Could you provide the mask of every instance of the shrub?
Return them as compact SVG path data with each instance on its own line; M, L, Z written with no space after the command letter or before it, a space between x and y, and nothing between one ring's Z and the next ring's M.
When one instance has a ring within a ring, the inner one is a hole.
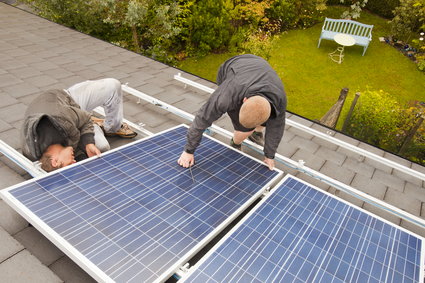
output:
M19 0L19 2L29 6L34 11L39 15L52 21L60 24L80 31L97 37L100 37L109 39L111 25L104 23L98 10L93 8L93 1L91 0L58 1L46 0Z
M418 52L416 56L416 60L417 66L420 71L425 72L425 32L420 32L418 38L412 39L412 45L416 48ZM424 30L425 30L425 24L424 24L421 29Z
M279 23L282 30L287 30L296 27L296 13L295 6L292 1L284 0L276 0L272 5L266 12L268 17L270 18L270 21Z
M417 58L418 62L417 61L417 66L420 71L425 72L425 57L423 54L422 56L418 56Z
M403 156L411 160L420 164L425 165L425 122L422 122L421 126L418 129L414 135L411 142L407 146L401 153ZM424 102L417 102L403 111L403 120L407 124L403 127L408 131L405 131L405 135L417 124L420 117L424 118L425 114L425 106Z
M269 32L265 32L259 31L258 33L254 33L249 35L246 41L241 46L244 52L244 53L248 53L256 55L262 57L267 60L269 60L270 59L273 42L276 38L277 40L278 36L274 36Z
M297 27L302 28L306 28L311 26L318 22L322 17L322 13L326 8L326 0L277 0L272 3L269 9L266 10L266 16L273 22L279 22L282 30L287 30L291 28Z
M390 19L394 16L393 11L394 10L399 6L400 2L400 0L368 0L368 3L366 4L366 8L372 12L385 18Z
M346 131L349 135L373 145L397 154L411 129L416 125L419 118L423 114L424 110L422 106L418 103L408 107L403 107L387 93L381 90L379 91L366 90L361 96L352 115L349 126ZM421 152L425 145L425 125L422 125L418 130L403 155L420 164L425 162L425 152Z
M400 6L394 10L394 17L391 21L392 32L397 38L402 39L406 42L408 42L413 34L419 32L420 28L425 24L425 0L400 0Z
M197 4L192 7L192 14L188 22L188 33L189 53L196 53L199 55L204 55L212 51L216 51L222 48L228 48L232 35L234 31L231 22L230 12L228 8L226 8L228 0L205 0L203 1L198 1Z
M386 93L382 91L374 91L366 90L360 97L350 121L350 126L347 133L359 139L380 147L387 148L392 141L394 141L393 137L397 136L398 127L397 126L400 119L400 109L398 103Z

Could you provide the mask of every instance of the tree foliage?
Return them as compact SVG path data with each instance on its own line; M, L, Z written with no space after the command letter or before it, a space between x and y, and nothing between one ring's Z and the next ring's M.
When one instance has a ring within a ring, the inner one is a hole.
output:
M181 11L179 6L176 2L172 1L136 0L123 0L119 1L113 0L92 0L94 9L98 9L103 21L113 25L118 29L127 30L127 34L131 33L132 41L130 45L127 41L118 42L123 46L145 54L160 60L167 61L167 52L172 45L172 38L180 33L181 29L175 24Z
M233 7L231 11L232 25L235 27L239 27L247 25L253 30L255 30L263 24L268 22L268 18L266 16L266 11L275 0L253 1L255 0L233 0Z
M30 6L42 16L59 23L89 34L99 37L124 47L165 62L170 63L174 57L192 55L201 55L209 52L234 51L242 52L257 49L264 53L267 48L261 48L261 42L266 46L270 44L274 33L296 27L307 27L317 22L321 18L321 13L326 7L326 0L84 0L20 0Z
M393 13L394 9L399 6L400 2L400 0L369 0L367 3L366 8L370 11L385 18L390 19L394 16Z
M242 47L245 53L253 54L261 57L269 61L271 54L272 47L273 45L273 41L278 39L280 36L272 36L270 32L259 31L259 32L248 35L248 38L242 43Z
M356 19L360 18L361 13L363 8L365 7L368 2L368 0L363 0L359 1L353 0L340 0L341 3L346 3L350 5L349 8L349 10L345 11L341 16L341 18L346 19Z
M235 30L231 23L231 16L230 12L233 7L232 1L226 0L202 0L192 7L192 13L188 23L188 37L190 53L203 54L213 51L228 47Z
M21 0L19 1L27 5L41 16L60 24L94 36L101 37L105 39L109 39L110 31L111 27L102 21L101 17L97 9L93 9L92 0Z
M300 28L306 28L318 22L322 17L322 13L326 8L326 0L303 0L305 1L297 0L275 0L267 11L266 15L270 18L271 21L275 22L277 21L281 27L280 29L281 31L286 30L297 27Z
M422 32L425 28L425 0L400 0L400 6L394 10L394 17L391 21L392 31L395 36L407 42L411 39L412 34L417 33L422 29Z
M53 21L78 30L91 35L96 36L137 52L141 52L146 55L166 62L170 60L170 51L173 46L173 37L177 36L182 30L177 24L181 12L179 4L171 0L84 0L76 0L72 1L68 0L22 0L20 1L28 5L40 15Z

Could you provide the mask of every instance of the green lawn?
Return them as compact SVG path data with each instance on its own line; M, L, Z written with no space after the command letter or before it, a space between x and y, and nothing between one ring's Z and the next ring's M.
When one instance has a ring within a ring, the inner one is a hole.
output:
M425 101L425 74L419 71L414 63L395 49L388 45L379 41L379 36L385 36L389 34L389 27L387 20L363 11L359 22L374 25L372 41L364 56L362 56L363 47L358 46L346 47L344 63L340 64L331 61L327 55L339 46L333 41L322 40L321 47L317 48L318 39L321 31L322 23L305 30L293 30L281 35L279 39L275 41L269 62L277 72L283 81L288 97L288 110L310 119L320 119L336 101L342 88L346 87L350 90L345 108L348 108L355 92L364 90L368 88L372 90L383 90L404 104L413 100ZM182 61L177 67L181 69L207 79L214 81L218 68L222 62L236 54L215 54L200 58L193 58ZM326 14L330 17L337 17L343 12L338 6L327 9Z

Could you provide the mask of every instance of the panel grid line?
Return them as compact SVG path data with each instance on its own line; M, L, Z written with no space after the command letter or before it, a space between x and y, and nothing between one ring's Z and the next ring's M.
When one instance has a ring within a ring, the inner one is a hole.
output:
M307 184L288 174L274 189L203 258L192 268L188 275L183 278L183 282L326 282L422 282L424 253L423 238L394 225Z
M236 217L235 213L248 206L261 192L282 174L279 170L269 170L264 164L221 143L206 137L197 152L199 162L192 168L195 183L188 170L179 166L176 161L185 143L187 127L180 126L115 150L110 151L98 158L92 158L7 190L7 196L19 212L22 205L31 212L28 217L44 224L53 229L52 240L59 242L65 241L79 253L76 258L83 257L92 263L113 280L119 282L153 281L168 275L172 266L189 257L189 252L194 252L208 242L208 238L219 233L217 229Z
M316 214L310 222L309 220L306 224L307 226L319 217L320 217L320 212L326 209L326 205L332 200L325 198L322 208L319 209ZM300 245L303 241L304 235L310 230L306 229L303 233L298 236L298 240L296 245L292 249L297 250L298 245ZM283 264L280 264L281 268L279 269L282 271L284 266L286 266L286 263L291 259L296 259L293 257L288 256ZM325 255L322 263L322 265L327 258L328 258L329 252L330 251L324 250ZM330 232L333 233L335 229L338 229L338 226L334 226L332 231ZM278 277L280 272L276 272L276 277L272 280L276 280L277 275ZM343 214L339 214L339 216L337 220L344 216ZM327 244L331 239L332 238L328 238L326 242ZM305 186L305 189L307 189L307 186ZM302 195L302 192L299 194ZM296 203L296 201L293 202Z
M96 251L96 250L100 250L106 245L108 245L108 242L106 242L101 245L98 246L90 252L85 255L89 258L90 258L92 253ZM146 266L134 256L130 254L133 260L134 260L141 264L147 269L154 273L154 271L149 269L149 268L150 267ZM72 212L76 213L75 212L74 209L70 207L70 206L63 202L59 199L55 198L60 202L63 203L64 207L65 207ZM82 221L86 222L90 227L94 228L96 227L91 224L92 223L83 218ZM119 247L121 251L124 251L124 248ZM96 197L91 196L91 198L97 200ZM100 264L108 258L103 259L105 260L99 262L99 264ZM133 226L132 228L134 229L138 229L138 228ZM160 245L159 241L155 244ZM72 183L74 182L72 180L68 180ZM98 230L99 234L103 232ZM107 237L109 235L104 234L104 236L106 236ZM93 256L97 255L98 254L94 254ZM66 239L66 234L64 236ZM72 229L72 227L68 228L71 229ZM112 209L111 212L113 212ZM85 250L82 251L85 252ZM114 239L109 239L112 240Z
M95 250L100 250L103 246L108 245L108 242L106 242L102 244L104 245L97 246L95 249L92 249L92 252L90 253L86 253L88 254L86 255L90 257L91 254L92 253L97 251ZM75 212L73 209L68 206L69 205L64 204L64 206L68 208L70 211ZM133 259L142 264L137 258L133 256ZM84 220L85 221L92 227L94 227L88 221ZM105 258L104 260L99 262L100 264L104 261L108 259L109 258ZM92 196L92 200L93 199L97 200L97 198ZM98 255L96 253L92 256ZM137 229L136 227L132 227L132 228ZM66 235L65 233L65 237L66 239ZM149 268L145 266L145 268ZM71 228L68 229L72 229L72 226ZM101 230L100 233L102 233ZM123 250L123 248L120 249ZM157 244L159 244L158 242ZM84 250L83 251L84 253Z
M150 245L160 245L159 242L155 242ZM137 252L137 254L141 254L145 252L145 250L141 250L143 251ZM154 187L152 187L151 186L150 191L152 191L156 188ZM130 158L127 154L122 154L124 155ZM146 170L151 171L150 169L146 168L145 168ZM146 249L148 249L151 247L146 247ZM128 229L134 228L136 227L132 227ZM150 228L152 229L156 228L154 227ZM166 235L162 236L164 237L168 236ZM93 253L96 250L92 250ZM161 238L157 240L162 240ZM89 255L90 255L90 253L86 254ZM164 219L160 219L163 220L164 222ZM109 164L112 165L114 164ZM162 180L165 181L167 180ZM107 162L109 162L108 160ZM154 167L153 169L155 169Z
M274 234L278 232L281 224L280 221L276 223L275 222L274 231L275 229ZM273 231L273 230L269 232L271 233L263 233L263 235L266 235L271 237L272 239L273 235L271 235ZM284 262L283 264L277 263L276 266L277 268L280 264L280 266L284 266L286 263ZM260 254L261 254L262 251L253 250L253 252ZM272 280L272 281L276 279L273 279L267 278L266 281ZM291 206L292 206L296 203L296 199L292 204ZM296 246L300 243L299 242L294 245ZM265 217L267 220L268 215L266 215ZM250 275L254 276L257 274L252 274ZM277 250L273 250L272 253L276 251ZM261 267L258 271L259 273L260 271ZM254 253L251 255L254 256ZM286 258L289 260L289 257ZM274 207L273 205L270 206ZM284 217L280 218L283 219ZM262 247L265 248L266 246ZM291 208L287 209L290 210L290 209ZM312 221L314 220L313 218ZM266 232L268 231L263 231ZM273 239L272 240L273 242ZM276 247L277 249L277 246Z
M279 270L279 265L282 271L282 267L286 265L291 258L291 254L293 254L292 250L295 250L300 244L302 240L302 237L299 237L296 233L293 238L294 238L293 242L290 243L291 250L288 249L284 256L282 258L283 262L279 261L274 269ZM301 197L301 193L296 200L288 202L295 209L299 208L298 207L297 202ZM311 214L312 219L310 220L309 219L305 220L311 222L315 220L317 214ZM305 233L310 232L306 229L303 233L301 228L300 230L302 234L307 234ZM275 280L275 278L271 279L268 276L267 280ZM276 271L276 276L278 276L280 271ZM288 227L288 231L289 230L295 226L290 226L292 227ZM276 209L281 209L276 206L273 207ZM292 209L288 209L287 212L292 211ZM282 239L282 241L278 243L280 245L284 239ZM295 221L293 225L297 224L296 223ZM296 217L295 220L299 220ZM281 218L285 218L284 216Z

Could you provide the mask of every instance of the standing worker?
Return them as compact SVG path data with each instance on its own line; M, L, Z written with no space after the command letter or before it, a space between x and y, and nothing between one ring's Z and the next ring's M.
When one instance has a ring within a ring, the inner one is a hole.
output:
M187 134L187 142L183 152L178 160L178 164L186 168L195 164L194 153L201 141L203 132L225 113L227 112L230 117L235 130L230 145L240 151L242 142L248 137L252 141L260 145L264 145L264 161L271 171L274 167L274 157L278 146L282 138L285 124L286 96L283 85L279 77L266 60L250 54L236 56L229 59L220 66L217 77L218 87L198 112ZM263 137L264 128L266 129Z

